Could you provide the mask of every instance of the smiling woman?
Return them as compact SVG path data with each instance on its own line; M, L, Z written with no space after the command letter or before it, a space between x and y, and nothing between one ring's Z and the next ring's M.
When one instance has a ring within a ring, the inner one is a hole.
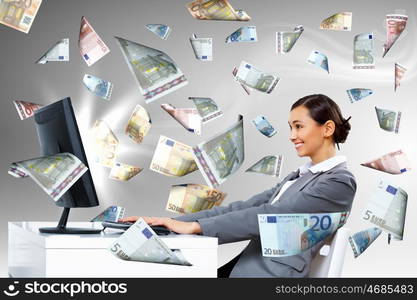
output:
M145 221L151 225L162 225L177 233L200 234L207 236L217 237L220 244L241 241L250 239L251 241L242 254L223 267L219 269L219 277L308 277L311 262L323 244L319 241L315 246L296 255L283 257L263 257L262 252L258 222L258 214L288 214L344 212L350 211L356 191L356 179L346 166L346 157L336 155L335 144L345 142L350 129L349 119L344 119L337 104L327 96L319 94L302 97L292 105L288 122L291 130L289 140L294 143L298 156L308 156L311 160L288 175L279 183L270 189L256 195L245 201L236 201L224 207L218 206L195 213L185 215L175 218L143 217ZM139 217L126 217L123 221L136 221Z

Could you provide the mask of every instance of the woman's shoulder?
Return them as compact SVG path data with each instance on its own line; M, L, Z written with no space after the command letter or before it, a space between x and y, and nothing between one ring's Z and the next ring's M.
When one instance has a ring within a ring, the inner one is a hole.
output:
M330 178L334 178L338 180L339 181L347 181L356 187L356 179L354 175L348 168L346 162L337 165L325 172L325 178L329 179Z

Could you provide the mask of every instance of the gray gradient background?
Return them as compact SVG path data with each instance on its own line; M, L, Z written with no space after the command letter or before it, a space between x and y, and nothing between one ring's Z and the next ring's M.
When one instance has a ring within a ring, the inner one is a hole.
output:
M308 159L299 158L289 140L288 113L291 104L297 99L308 94L323 93L334 99L340 106L345 116L351 115L352 130L346 144L342 145L340 153L348 156L348 165L357 178L358 190L347 226L355 232L372 226L362 219L362 211L378 180L383 178L404 188L409 195L404 241L387 244L385 232L360 258L354 259L351 250L347 251L343 275L347 277L389 277L417 275L417 261L414 254L417 238L413 231L417 224L415 170L399 176L390 175L360 166L360 163L400 148L405 150L414 166L416 166L416 140L415 119L417 115L416 92L416 1L286 1L232 1L233 8L246 10L253 19L249 22L199 21L192 18L185 7L186 1L173 0L133 1L88 0L82 1L44 0L28 35L0 25L1 53L0 57L1 75L0 84L2 96L0 114L1 141L0 164L1 199L0 222L0 276L7 276L7 221L57 221L62 211L31 179L16 179L7 174L9 163L39 156L39 147L33 119L20 120L12 103L14 99L46 104L71 96L88 158L92 161L91 147L88 142L88 132L96 119L103 119L110 125L120 142L119 161L143 167L142 173L125 183L107 179L110 170L90 162L90 166L101 206L88 209L72 209L70 221L87 221L109 205L125 206L127 215L175 216L164 210L171 185L183 183L206 183L199 171L180 178L171 178L149 170L149 166L156 143L161 134L190 145L206 140L235 121L239 113L244 115L246 157L243 166L219 188L228 194L224 204L245 199L276 184L276 178L243 171L266 154L281 154L285 156L281 179ZM150 104L146 105L117 45L114 34L164 51L177 63L189 81L188 85ZM224 116L204 126L202 136L197 136L188 132L159 107L161 103L170 103L177 107L192 107L189 96L212 97L222 108ZM278 74L282 79L270 95L255 91L249 96L232 80L231 70L244 59L260 69ZM112 51L91 67L87 66L80 56L77 45L80 21L84 14ZM358 33L373 32L376 37L375 44L376 70L352 70L353 37ZM136 145L122 131L136 103L144 105L151 115L153 126L142 144ZM385 58L381 58L385 34L384 17L397 9L404 9L409 17L406 30ZM112 81L115 87L111 100L107 102L89 93L81 83L85 72ZM70 38L70 62L38 65L34 62L58 40L66 37ZM374 109L375 105L403 111L399 135L387 132L379 128ZM300 23L306 29L290 54L280 55L275 53L275 31L290 31ZM196 60L188 41L193 32L202 37L214 37L214 62L201 62ZM352 32L318 30L321 20L339 11L353 11ZM242 25L257 25L258 41L254 43L224 44L225 37ZM259 114L264 114L277 129L279 133L269 139L260 134L250 121ZM330 74L305 62L312 49L323 51L329 58ZM350 104L345 90L354 87L372 88L375 94L358 103ZM165 42L143 27L148 23L163 23L171 26L174 30ZM394 62L404 65L408 70L397 92L393 91Z

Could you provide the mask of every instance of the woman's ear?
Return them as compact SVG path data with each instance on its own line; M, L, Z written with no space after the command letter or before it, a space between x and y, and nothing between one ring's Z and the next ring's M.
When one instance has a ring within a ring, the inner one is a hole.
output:
M324 137L329 137L333 135L335 131L335 125L334 121L330 120L329 120L323 125L324 127Z

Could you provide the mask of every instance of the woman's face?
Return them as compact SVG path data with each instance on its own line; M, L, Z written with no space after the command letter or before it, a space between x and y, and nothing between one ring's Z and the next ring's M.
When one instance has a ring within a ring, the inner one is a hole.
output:
M304 156L308 156L312 157L318 150L322 148L325 140L326 133L325 126L318 123L310 117L309 110L305 106L301 105L293 109L290 113L289 121L288 121L290 128L290 136L289 138L292 143L294 143L298 156L302 157Z

